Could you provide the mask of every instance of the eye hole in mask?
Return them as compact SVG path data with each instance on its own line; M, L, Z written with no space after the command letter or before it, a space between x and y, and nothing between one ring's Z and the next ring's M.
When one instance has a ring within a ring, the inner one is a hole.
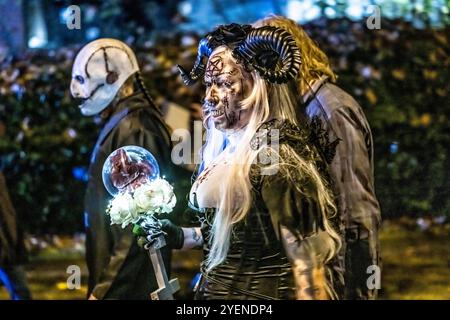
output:
M85 81L83 77L80 75L78 75L73 78L82 85L83 85Z

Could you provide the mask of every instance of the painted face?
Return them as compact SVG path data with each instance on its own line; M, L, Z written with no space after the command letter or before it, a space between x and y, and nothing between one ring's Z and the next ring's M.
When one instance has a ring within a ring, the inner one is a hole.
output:
M216 129L223 131L234 131L243 127L248 124L250 118L251 110L241 108L241 103L251 89L252 81L249 74L243 75L235 60L231 55L229 51L219 49L210 56L205 73L204 80L206 88L206 94L203 106L203 112L205 117L212 117Z
M73 65L72 74L72 80L70 86L71 93L73 97L78 99L82 102L79 106L81 113L86 116L94 115L99 113L107 107L113 100L123 83L133 74L139 70L136 58L132 50L125 44L119 40L111 39L98 39L88 44L78 53Z

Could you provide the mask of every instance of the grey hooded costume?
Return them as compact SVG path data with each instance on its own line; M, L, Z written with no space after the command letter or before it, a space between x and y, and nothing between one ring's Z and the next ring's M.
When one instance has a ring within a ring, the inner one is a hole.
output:
M323 128L329 135L330 140L340 139L330 169L337 200L341 228L341 232L345 237L345 299L372 299L376 297L376 290L367 287L367 278L374 273L367 273L368 267L372 265L380 266L380 260L378 232L381 220L380 207L376 197L374 184L373 143L371 131L367 120L360 106L351 96L335 85L327 81L327 77L323 77L314 83L311 89L303 98L307 114L310 119L317 116L322 120Z

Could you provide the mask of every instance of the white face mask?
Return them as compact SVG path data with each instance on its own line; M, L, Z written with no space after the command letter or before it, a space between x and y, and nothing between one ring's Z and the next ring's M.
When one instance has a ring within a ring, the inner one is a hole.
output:
M72 79L70 87L72 97L83 100L79 107L83 115L88 116L94 115L99 113L107 107L113 100L123 83L133 74L139 70L137 60L132 50L124 43L118 40L105 38L96 40L86 45L76 56L72 71Z

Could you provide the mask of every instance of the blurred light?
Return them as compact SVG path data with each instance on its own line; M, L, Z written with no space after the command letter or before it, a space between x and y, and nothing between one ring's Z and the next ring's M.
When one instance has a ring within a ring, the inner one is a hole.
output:
M23 140L24 136L24 135L23 131L20 131L16 137L15 139L17 142L21 142Z
M349 18L358 19L359 19L362 17L363 13L363 8L358 4L350 4L350 5L346 10L346 14L347 14Z
M33 236L31 236L30 239L31 244L34 245L38 245L38 241L39 242L37 238Z
M186 35L181 38L181 40L182 46L186 46L185 47L194 45L196 42L196 40L191 36Z
M314 1L310 0L301 1L297 0L292 0L288 2L286 12L287 17L294 20L298 22L303 22L312 20L316 18L320 17L321 12L319 7L314 4Z
M77 134L76 130L75 130L72 128L68 128L67 131L68 136L72 138L76 138Z
M186 16L188 16L192 11L192 4L188 1L184 1L179 4L178 9L181 15Z
M91 5L90 5L85 8L83 6L83 18L86 23L89 23L93 21L94 20L97 13L97 10L95 6Z
M415 10L417 10L417 12L421 12L424 11L424 7L423 3L416 3L414 6Z
M64 147L61 151L62 155L67 158L72 158L74 153L72 150L65 148Z
M423 231L428 230L431 224L432 223L428 220L425 220L424 218L418 218L416 221L416 223L420 230Z
M41 1L33 0L35 1L30 1L29 26L29 34L27 43L29 48L41 48L46 46L48 41L46 24L44 16L44 12Z
M67 282L59 282L56 284L56 288L59 290L68 290L67 286Z
M372 70L370 66L366 66L361 69L361 75L365 78L370 78L372 74Z
M304 9L304 3L303 5L300 1L294 0L292 0L288 2L287 9L287 17L296 21L299 21L303 16L302 12Z
M398 151L398 142L393 142L392 144L391 142L390 149L390 153L393 154L397 153Z
M80 181L87 182L88 180L88 175L86 167L82 167L84 166L80 167L76 167L72 168L72 174L75 179Z
M30 121L30 118L28 117L26 117L22 119L22 121L21 126L22 130L26 131L30 129L29 125Z
M336 16L336 12L333 8L329 7L327 7L324 12L327 17L330 18L335 18Z
M84 224L85 228L89 228L90 226L89 220L89 216L87 212L84 212Z
M305 16L306 21L314 20L315 19L320 17L321 13L320 8L316 6L314 6L309 9L309 10L306 11Z
M446 222L447 218L445 215L443 215L441 216L436 217L432 220L436 223L439 224L444 224Z
M98 116L94 116L93 121L96 125L99 125L103 123L103 121L101 117L102 116L96 115Z
M37 35L36 35L32 37L31 37L28 42L28 46L31 48L39 48L44 47L47 43L48 42L44 38Z
M67 19L69 18L72 12L73 11L68 9L70 8L68 7L61 10L59 16L60 23L65 24L66 24Z
M99 37L100 33L100 29L97 27L91 27L86 30L86 35L85 35L87 40L93 40Z
M15 83L11 85L10 90L15 93L17 94L18 93L21 91L22 91L22 87L19 84Z

